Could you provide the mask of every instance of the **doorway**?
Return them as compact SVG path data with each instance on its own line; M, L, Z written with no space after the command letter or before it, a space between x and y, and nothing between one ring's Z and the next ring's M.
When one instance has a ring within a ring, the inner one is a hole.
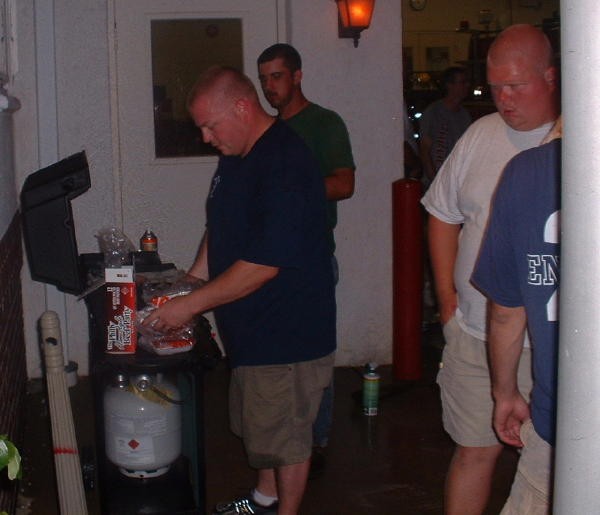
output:
M265 47L284 39L284 0L180 0L176 2L165 0L113 0L110 17L113 51L113 61L111 65L115 191L116 212L124 232L134 243L146 228L151 228L159 238L159 252L162 260L174 263L178 268L187 269L193 261L205 224L204 200L218 159L211 149L202 146L185 110L187 92L200 72L211 64L223 64L241 67L257 86L256 58Z

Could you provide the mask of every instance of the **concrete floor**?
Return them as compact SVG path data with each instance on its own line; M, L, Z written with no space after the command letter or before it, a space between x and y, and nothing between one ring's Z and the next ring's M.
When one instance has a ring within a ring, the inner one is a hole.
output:
M434 326L423 333L423 379L410 382L393 380L391 366L379 367L382 377L379 415L372 417L363 416L360 408L361 370L352 368L337 368L335 372L335 390L336 396L333 432L323 473L309 482L302 509L302 514L313 515L422 515L443 513L443 486L446 469L454 447L441 426L438 388L434 380L442 344L439 327ZM217 502L231 499L244 494L253 486L255 473L246 466L242 445L228 430L226 401L228 374L225 363L205 374L205 406L206 506L208 510ZM27 407L28 418L26 440L24 447L24 469L18 515L58 515L58 510L50 438L48 411L42 381L31 381ZM88 380L84 378L71 391L79 448L83 454L93 452L93 417L91 388ZM516 461L516 452L506 450L498 467L491 502L486 514L495 514L499 512L509 489ZM87 494L89 514L100 514L97 482ZM138 511L145 514L154 511Z

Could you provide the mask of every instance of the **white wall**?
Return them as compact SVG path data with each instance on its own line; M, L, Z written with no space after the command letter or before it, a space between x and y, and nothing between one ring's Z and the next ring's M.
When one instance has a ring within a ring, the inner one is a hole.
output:
M15 114L17 186L19 190L26 176L46 164L45 159L54 152L59 159L82 150L86 151L90 167L92 188L72 202L80 252L96 252L98 248L94 235L99 228L114 223L111 131L110 125L108 72L107 11L106 0L32 0L18 3L17 26L19 69L12 92L22 102L22 108ZM87 373L87 313L84 303L76 300L74 296L58 293L54 287L31 281L28 269L25 265L22 276L28 375L35 378L41 373L38 343L37 320L46 308L61 299L65 313L65 323L62 328L63 340L70 359L78 363L81 372ZM49 46L38 40L42 34L35 32L35 25L51 31L55 47L55 56ZM39 71L47 66L48 62L53 63L56 77L55 93L51 79ZM55 113L49 112L48 105L53 102L56 106ZM44 97L50 91L50 98Z
M35 76L35 55L34 50L35 40L33 28L34 24L33 1L16 2L17 9L17 50L19 65L19 69L10 90L12 94L18 97L21 103L21 108L14 116L15 148L15 164L17 172L17 189L20 190L25 175L34 170L39 166L36 87ZM27 347L27 366L29 376L39 376L39 352L37 344L36 319L45 310L45 298L43 285L32 282L29 278L29 272L25 264L22 275L22 289L23 297L25 338Z
M337 255L340 266L340 282L337 288L338 310L338 346L337 364L352 365L372 360L388 364L391 360L392 309L391 182L402 177L402 124L401 23L400 2L376 2L371 28L363 32L357 49L351 40L337 38L337 14L334 2L292 0L290 8L289 40L303 56L303 90L308 98L338 112L348 124L356 165L356 191L353 197L338 204L339 222L336 231Z
M355 49L350 39L337 39L337 16L335 2L316 0L287 0L288 40L302 52L304 63L304 89L309 98L340 113L349 127L357 168L357 183L354 197L340 204L337 237L341 276L338 292L339 365L361 364L368 360L389 364L391 358L392 311L391 270L391 182L401 177L402 150L401 81L401 2L377 2L371 28L363 33L359 47ZM38 126L48 122L49 115L37 104L47 85L48 76L37 76L43 59L54 59L56 81L56 152L59 159L85 149L90 163L92 189L72 202L80 252L97 252L95 232L116 220L114 207L107 28L107 0L30 0L18 3L17 24L19 51L19 72L12 92L24 105L15 118L17 185L19 191L25 177L41 166L39 153L49 145L47 132L38 132ZM30 280L26 266L23 273L23 288L29 377L39 376L41 371L36 328L37 320L46 307L48 292L46 287ZM87 373L87 323L85 306L68 294L65 299L65 325L62 338L67 340L69 358L79 363L80 372ZM36 55L34 19L38 27L44 23L43 15L52 6L55 49L55 55L44 55L47 50L39 47Z

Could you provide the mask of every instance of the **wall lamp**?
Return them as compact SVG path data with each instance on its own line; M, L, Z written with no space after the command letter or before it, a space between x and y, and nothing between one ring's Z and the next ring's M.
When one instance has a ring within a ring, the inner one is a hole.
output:
M354 42L354 47L357 48L361 32L370 26L375 0L336 0L338 11L338 34L339 38L352 38Z

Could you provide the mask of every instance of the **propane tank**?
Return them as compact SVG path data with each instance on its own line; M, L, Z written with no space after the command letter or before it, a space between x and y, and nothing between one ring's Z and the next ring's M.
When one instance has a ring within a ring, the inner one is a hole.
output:
M106 456L125 476L137 478L148 478L161 476L168 471L170 466L177 458L181 451L181 401L178 389L160 375L142 374L129 378L123 374L118 374L111 385L106 388L104 395L104 416Z

